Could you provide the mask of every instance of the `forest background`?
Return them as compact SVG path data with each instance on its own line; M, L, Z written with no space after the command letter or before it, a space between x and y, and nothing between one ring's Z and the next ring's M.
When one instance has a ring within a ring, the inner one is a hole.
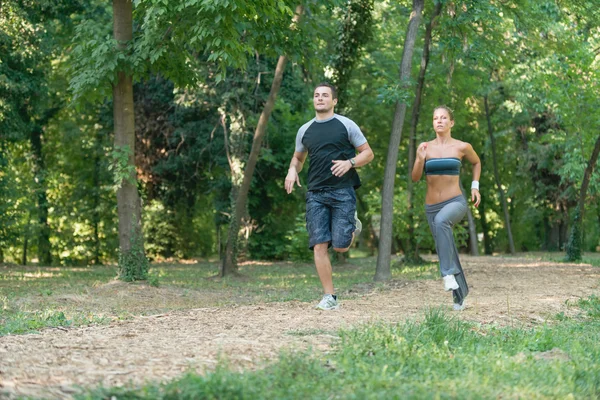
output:
M471 143L482 159L481 203L455 231L462 250L482 254L546 251L595 252L600 249L600 174L594 170L600 148L600 17L592 1L378 1L368 0L291 2L287 0L128 1L5 0L0 3L0 263L52 265L87 265L119 262L122 276L143 279L146 260L213 258L225 259L220 274L234 273L238 259L311 260L304 220L304 185L288 196L282 188L299 127L314 116L311 91L324 79L338 85L340 101L336 111L358 122L375 154L374 162L360 170L363 186L357 191L358 211L365 227L350 253L375 255L381 246L380 221L392 221L390 252L414 256L435 250L423 213L425 183L411 184L409 176L415 144L432 139L431 112L442 103L455 110L454 137ZM392 170L392 219L382 209L385 169ZM411 39L415 54L404 54L410 68L407 76L401 73L401 59ZM399 141L396 160L388 154L394 135ZM470 167L463 167L462 186L470 188ZM133 265L142 269L141 276L126 270Z

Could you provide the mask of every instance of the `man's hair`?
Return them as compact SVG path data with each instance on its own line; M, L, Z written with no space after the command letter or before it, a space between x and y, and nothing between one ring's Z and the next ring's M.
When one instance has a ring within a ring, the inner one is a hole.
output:
M437 106L434 110L434 114L437 109L443 109L447 111L448 114L451 121L454 121L454 117L453 112L450 108L444 105L439 105L441 106Z
M322 82L315 86L315 87L313 91L320 87L327 87L331 89L332 97L333 99L337 99L337 91L335 87L331 84L327 82Z

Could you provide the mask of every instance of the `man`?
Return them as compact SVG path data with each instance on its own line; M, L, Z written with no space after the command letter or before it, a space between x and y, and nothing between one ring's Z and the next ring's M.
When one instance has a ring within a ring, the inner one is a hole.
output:
M285 189L289 195L296 183L300 188L299 175L307 156L311 157L308 175L308 191L306 195L306 218L309 237L309 248L313 250L316 268L324 290L324 296L316 308L324 310L333 310L339 308L332 281L332 269L327 248L332 247L337 252L346 252L352 244L354 237L360 233L361 223L357 218L355 189L360 186L360 179L355 169L371 162L375 158L367 141L357 124L347 118L334 113L334 108L337 103L336 89L328 83L321 83L314 90L313 102L316 113L316 117L301 127L297 133L295 150L285 181Z

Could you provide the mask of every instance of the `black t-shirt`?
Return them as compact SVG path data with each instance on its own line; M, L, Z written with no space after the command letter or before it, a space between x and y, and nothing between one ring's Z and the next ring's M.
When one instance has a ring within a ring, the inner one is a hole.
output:
M359 188L360 180L356 170L351 169L341 177L337 177L332 174L331 169L333 160L348 160L356 156L356 148L367 142L359 127L351 120L335 113L334 116L326 120L319 120L313 119L299 129L296 139L296 152L308 152L310 163L308 173L308 190L334 189L350 187Z

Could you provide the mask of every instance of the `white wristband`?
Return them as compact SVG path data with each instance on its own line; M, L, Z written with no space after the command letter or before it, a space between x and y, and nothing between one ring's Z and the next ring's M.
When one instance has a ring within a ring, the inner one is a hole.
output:
M479 190L479 181L472 181L471 189L474 189Z

